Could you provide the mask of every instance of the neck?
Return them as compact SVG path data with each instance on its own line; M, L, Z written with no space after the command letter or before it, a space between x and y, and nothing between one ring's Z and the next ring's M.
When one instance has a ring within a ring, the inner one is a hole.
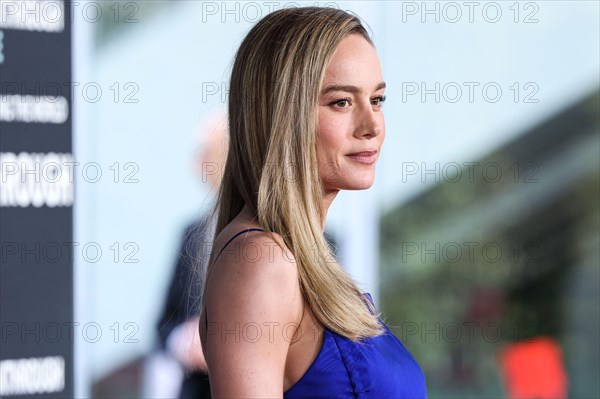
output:
M329 207L339 192L339 190L335 189L336 190L331 190L325 191L323 196L322 203L323 214L322 227L323 233L325 229L326 219Z
M326 218L329 208L335 198L339 192L339 189L332 190L326 191L325 190L322 200L323 218L321 222L323 233L325 229ZM245 217L249 219L253 219L249 206L246 203L240 213Z

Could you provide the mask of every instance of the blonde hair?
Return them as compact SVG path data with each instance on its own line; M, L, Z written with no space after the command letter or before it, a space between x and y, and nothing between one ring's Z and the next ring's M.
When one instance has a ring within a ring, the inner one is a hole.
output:
M251 209L259 225L267 231L279 234L296 261L300 288L315 317L328 329L355 341L385 332L379 322L377 309L365 298L355 282L336 260L323 235L322 182L317 167L317 104L326 69L339 43L350 34L358 34L373 45L369 35L357 17L339 9L314 7L280 9L267 15L252 28L243 41L236 55L231 75L228 110L229 132L229 147L225 170L214 211L219 213L214 238L239 214L245 203ZM209 259L205 282L208 278L215 255L214 250Z

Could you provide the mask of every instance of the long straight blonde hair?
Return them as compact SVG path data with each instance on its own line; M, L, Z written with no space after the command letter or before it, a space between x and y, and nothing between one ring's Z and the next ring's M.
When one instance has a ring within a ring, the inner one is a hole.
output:
M252 211L259 225L267 231L279 234L294 258L298 271L300 289L317 319L328 329L355 341L385 332L379 322L377 309L365 298L355 282L336 260L323 235L322 223L324 212L322 208L323 186L317 165L317 117L319 96L326 69L339 43L350 34L358 34L373 45L369 35L357 17L344 11L332 8L302 7L278 10L267 15L252 28L243 41L236 55L231 75L228 109L229 135L229 150L224 173L213 212L218 214L214 239L239 213L246 203ZM214 250L209 258L204 283L208 280L215 254Z

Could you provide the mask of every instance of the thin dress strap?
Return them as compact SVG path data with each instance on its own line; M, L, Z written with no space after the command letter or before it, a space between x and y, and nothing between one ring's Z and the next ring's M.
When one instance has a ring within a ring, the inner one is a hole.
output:
M254 231L265 231L262 229L254 228L250 228L241 231L236 234L230 239L228 241L223 247L215 259L215 263L223 251L227 246L230 243L238 236L244 233ZM207 329L208 327L207 314L206 308L205 310L205 325Z
M234 235L223 247L215 259L215 263L223 251L227 246L230 243L238 236L246 232L255 231L265 231L262 229L254 228L250 228L241 231Z

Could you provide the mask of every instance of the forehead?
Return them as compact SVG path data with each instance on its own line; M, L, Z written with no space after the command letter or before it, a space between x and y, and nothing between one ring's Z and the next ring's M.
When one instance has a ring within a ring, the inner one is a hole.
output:
M325 83L354 83L380 81L382 80L381 68L379 58L373 46L361 36L357 34L352 34L343 39L336 49L325 74Z

